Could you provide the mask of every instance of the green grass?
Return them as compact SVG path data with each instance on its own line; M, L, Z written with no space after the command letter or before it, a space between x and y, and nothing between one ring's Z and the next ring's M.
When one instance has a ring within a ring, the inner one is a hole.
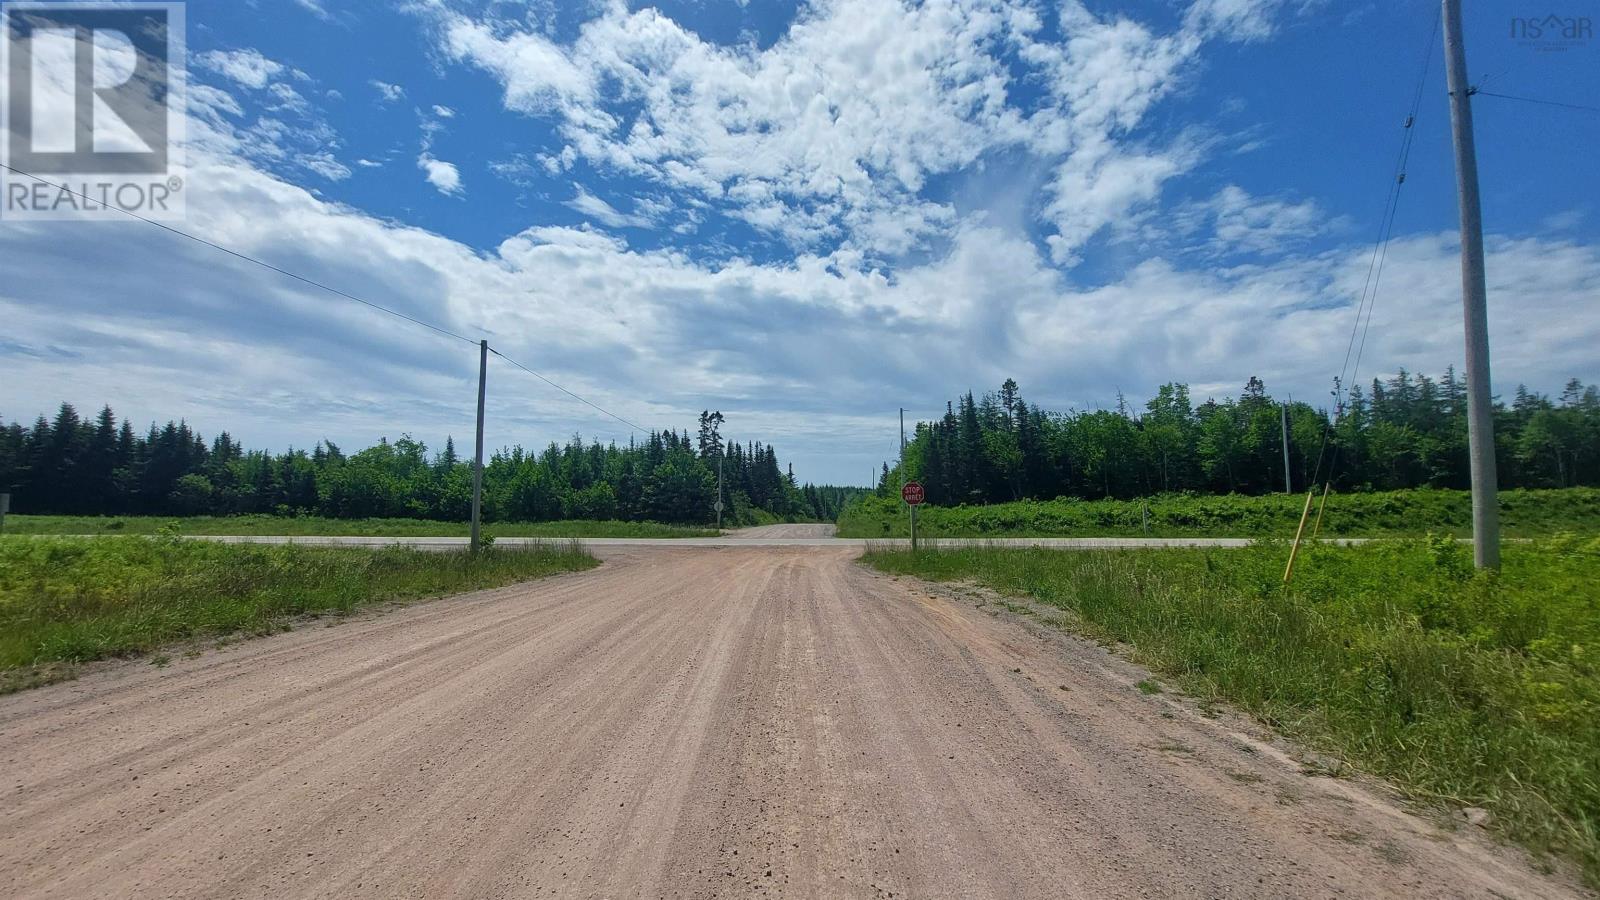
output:
M251 515L224 517L124 517L8 515L5 519L5 534L95 535L110 534L149 535L171 527L186 535L324 536L424 537L469 535L469 524L416 519L345 519ZM532 523L485 523L484 531L497 537L544 537L555 538L588 537L667 538L717 536L715 529L644 522L570 520Z
M1290 591L1280 585L1287 547L1271 542L1240 550L1138 550L1081 552L977 547L927 551L873 550L865 559L884 571L943 580L968 580L1059 608L1063 614L1044 617L1100 640L1128 645L1131 655L1206 704L1225 699L1324 752L1392 781L1420 800L1491 809L1494 827L1536 851L1549 851L1577 862L1591 885L1600 886L1600 539L1565 537L1506 546L1501 574L1474 573L1468 549L1447 538L1380 542L1354 547L1314 546L1305 551Z
M1141 500L1082 500L1026 501L985 506L924 507L919 514L919 534L930 537L1140 536L1146 534L1143 514L1148 501L1150 537L1292 537L1304 507L1305 495L1168 495ZM1329 536L1397 536L1431 532L1465 537L1471 534L1471 503L1468 491L1419 490L1331 495L1320 531ZM1545 536L1568 531L1600 533L1600 488L1574 488L1557 490L1514 490L1500 493L1503 525L1508 535L1519 537ZM839 520L839 536L856 538L905 537L909 528L905 509L897 499L874 498L846 510Z
M73 664L155 650L180 639L278 630L293 616L316 613L344 614L369 603L443 595L497 586L598 565L592 556L572 542L490 549L475 558L464 552L427 552L413 549L240 545L146 537L13 537L0 539L0 693L69 676Z

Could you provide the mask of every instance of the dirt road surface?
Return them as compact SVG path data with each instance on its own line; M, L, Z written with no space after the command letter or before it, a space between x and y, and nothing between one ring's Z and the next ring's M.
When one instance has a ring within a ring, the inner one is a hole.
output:
M613 548L601 569L339 621L176 659L165 669L136 662L0 700L0 762L4 766L0 883L9 897L1094 897L1555 897L1571 893L1467 829L1448 833L1350 781L1307 776L1273 747L1190 711L1172 697L1140 694L1135 669L1071 638L1043 636L943 592L869 573L844 548Z

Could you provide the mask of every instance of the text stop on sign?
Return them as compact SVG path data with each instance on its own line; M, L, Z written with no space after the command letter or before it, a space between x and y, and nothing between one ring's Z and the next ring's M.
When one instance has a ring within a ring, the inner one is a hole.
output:
M905 484L902 489L902 499L909 505L915 506L925 503L925 494L924 487L918 482L913 481Z

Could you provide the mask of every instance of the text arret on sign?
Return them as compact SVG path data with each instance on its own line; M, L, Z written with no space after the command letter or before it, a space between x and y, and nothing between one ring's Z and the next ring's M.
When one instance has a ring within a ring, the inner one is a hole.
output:
M924 487L918 482L912 481L906 483L902 489L902 499L909 505L913 506L922 505L925 501L925 494Z

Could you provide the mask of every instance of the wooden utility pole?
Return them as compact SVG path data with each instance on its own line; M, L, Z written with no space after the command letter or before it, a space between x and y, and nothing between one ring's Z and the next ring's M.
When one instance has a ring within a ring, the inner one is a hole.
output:
M480 551L481 529L481 499L484 447L484 429L487 361L489 348L486 340L481 340L480 345L480 368L477 399L476 438L470 532L470 550L474 555Z
M1450 103L1459 206L1470 461L1475 565L1494 570L1500 567L1500 544L1496 470L1481 210L1470 97L1473 91L1469 83L1464 49L1460 0L1442 0L1446 71Z

